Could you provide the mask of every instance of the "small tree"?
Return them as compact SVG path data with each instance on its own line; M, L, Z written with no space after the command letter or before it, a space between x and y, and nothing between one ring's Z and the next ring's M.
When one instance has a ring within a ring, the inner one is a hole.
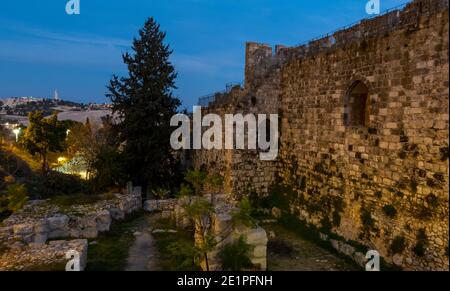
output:
M58 121L56 112L49 118L44 118L44 115L42 111L37 111L29 114L29 125L20 139L20 143L27 151L33 155L38 155L42 163L42 170L47 173L49 169L48 162L48 156L49 152L61 152L64 150L66 135L66 129L62 123Z
M78 156L83 166L86 168L87 176L89 178L92 171L92 166L96 158L97 154L97 148L98 148L96 140L90 124L89 119L88 118L85 124L79 123L75 124L70 128L70 132L67 137L67 151L70 157L74 157Z
M206 270L209 271L209 266L208 253L213 250L216 244L214 237L210 233L210 226L211 216L214 212L212 204L207 201L200 198L189 204L184 206L186 212L187 218L188 216L195 228L196 238L196 246L202 255L206 266Z

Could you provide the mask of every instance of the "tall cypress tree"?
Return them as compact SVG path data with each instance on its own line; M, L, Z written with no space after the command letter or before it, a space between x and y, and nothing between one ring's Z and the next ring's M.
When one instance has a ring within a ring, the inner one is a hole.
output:
M166 34L160 30L160 26L150 17L139 32L139 37L133 40L132 52L123 54L123 60L128 68L128 76L120 78L114 75L108 87L109 92L107 96L112 101L113 109L120 119L118 126L119 134L123 147L123 156L125 169L132 180L145 188L149 185L160 185L172 177L175 162L170 144L171 126L170 128L170 119L176 112L181 100L172 95L172 91L175 87L176 72L169 59L172 51L168 45L164 44Z

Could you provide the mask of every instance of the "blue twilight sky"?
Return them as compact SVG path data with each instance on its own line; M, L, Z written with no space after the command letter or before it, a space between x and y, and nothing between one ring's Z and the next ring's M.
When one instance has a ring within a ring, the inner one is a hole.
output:
M129 48L132 39L147 17L153 16L167 33L167 40L174 52L172 59L178 73L176 95L182 99L184 107L190 108L200 96L223 89L227 82L242 81L244 72L244 46L246 41L252 41L292 46L368 16L365 12L366 0L157 0L81 0L81 15L67 15L65 11L67 0L2 0L0 4L0 98L18 96L51 97L56 87L63 99L84 102L106 102L105 87L112 74L127 74L120 55ZM404 3L408 0L381 0L381 11Z

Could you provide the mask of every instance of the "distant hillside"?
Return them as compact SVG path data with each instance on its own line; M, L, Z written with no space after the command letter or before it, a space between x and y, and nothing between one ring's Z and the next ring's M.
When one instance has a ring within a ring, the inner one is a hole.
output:
M49 116L55 111L59 112L68 111L81 111L85 110L90 106L83 104L69 101L48 99L34 99L14 98L10 98L2 101L1 110L8 115L23 116L27 116L31 112L38 111L43 111L45 116Z
M107 115L112 115L112 111L109 105L105 104L84 104L70 101L50 99L26 97L22 97L20 98L9 98L0 100L0 119L2 123L10 122L9 123L28 125L28 113L36 111L42 111L46 117L50 116L57 111L59 120L71 120L79 122L85 122L88 117L92 123L101 123L101 118Z

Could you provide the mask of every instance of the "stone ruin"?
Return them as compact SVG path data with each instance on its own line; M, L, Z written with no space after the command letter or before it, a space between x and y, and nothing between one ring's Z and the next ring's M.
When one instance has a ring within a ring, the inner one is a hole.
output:
M86 267L88 244L87 239L94 239L100 233L109 231L112 220L121 220L142 208L141 193L140 187L135 187L131 192L127 191L123 194L119 193L113 194L113 198L86 205L73 205L66 207L60 207L52 204L47 201L31 201L20 210L2 222L0 226L0 270L18 270L29 269L38 266L61 264L68 261L65 257L65 253L69 250L76 250L80 252L82 270Z
M220 271L222 268L221 262L218 256L223 247L238 240L241 236L245 239L246 243L252 246L253 250L250 256L250 260L254 266L255 270L264 271L267 269L267 248L268 238L265 230L259 226L252 227L248 227L240 225L234 225L232 219L232 213L238 210L236 201L231 200L228 195L213 195L213 206L214 210L210 217L205 217L208 228L216 243L215 249L208 254L209 271ZM160 200L149 200L144 203L144 210L151 212L160 212L162 218L170 218L176 222L177 227L185 229L191 227L195 228L194 239L196 244L201 244L201 236L199 228L192 225L192 223L186 215L184 206L192 202L188 197L178 199ZM204 199L211 202L211 195L206 195L202 197L194 197L190 199ZM208 270L204 261L200 266L204 271Z

